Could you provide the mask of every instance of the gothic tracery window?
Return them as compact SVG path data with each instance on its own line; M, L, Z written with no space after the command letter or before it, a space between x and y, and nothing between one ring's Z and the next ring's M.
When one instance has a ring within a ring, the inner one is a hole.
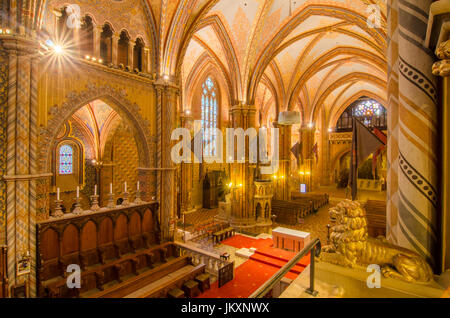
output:
M384 131L387 127L387 112L385 108L379 103L375 100L364 97L362 97L350 105L343 113L339 119L336 126L336 132L351 131L352 129L352 117L356 118L370 128L376 127Z
M59 154L59 174L65 175L72 174L73 172L73 148L69 145L64 145L60 147Z
M217 119L218 111L217 92L216 87L210 76L208 77L202 86L202 95L201 102L202 118L201 116L202 123L202 127L204 131L204 156L216 156L216 143L217 137L214 130L206 128L217 128Z

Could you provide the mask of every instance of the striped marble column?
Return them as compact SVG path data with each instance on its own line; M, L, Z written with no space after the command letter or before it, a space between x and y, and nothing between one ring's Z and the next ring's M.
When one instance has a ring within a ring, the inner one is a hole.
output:
M390 136L389 143L389 166L390 170L388 189L389 194L388 215L388 236L399 245L414 250L427 259L431 265L436 265L438 254L437 206L438 202L437 149L437 97L436 80L431 71L434 60L433 52L424 47L429 11L431 0L406 0L398 1L392 0L390 8L390 28L391 42L389 46L390 73L389 98L389 125Z

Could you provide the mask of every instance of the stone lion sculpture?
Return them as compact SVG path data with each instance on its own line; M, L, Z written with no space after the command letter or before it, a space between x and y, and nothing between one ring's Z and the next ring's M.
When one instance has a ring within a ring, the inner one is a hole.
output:
M426 261L416 253L407 249L389 243L383 238L372 238L368 236L366 213L359 203L349 200L345 200L329 210L330 218L336 220L336 225L331 228L330 239L330 245L324 247L321 255L320 260L338 265L350 267L361 266L366 266L370 264L378 264L384 277L389 277L409 282L424 283L430 282L433 278L433 274L432 270Z

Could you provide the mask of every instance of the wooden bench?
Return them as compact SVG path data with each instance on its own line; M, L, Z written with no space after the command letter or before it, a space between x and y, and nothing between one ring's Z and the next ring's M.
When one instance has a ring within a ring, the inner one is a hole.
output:
M120 298L130 294L137 290L146 286L168 275L185 266L190 264L190 259L187 255L182 257L178 257L159 265L152 269L146 271L134 277L128 279L119 284L113 286L100 292L88 296L91 298Z
M235 235L235 230L233 227L229 227L217 232L214 232L213 235L213 243L218 243Z
M200 275L205 274L206 264L200 264L196 266L189 265L167 275L159 280L152 283L124 297L127 298L163 298L167 297L174 298L182 298L181 293L175 289L183 290L183 286L188 280L193 280ZM184 290L184 296L188 296Z
M175 245L171 242L134 253L120 254L120 244L116 246L117 254L122 257L110 258L103 263L99 263L95 266L85 266L81 273L81 289L68 289L65 277L55 278L42 282L42 286L46 292L48 297L79 297L85 295L96 298L101 297L102 293L95 295L95 291L103 291L107 295L112 289L105 290L104 286L115 282L119 285L129 277L138 276L143 269L154 269L156 263L163 263L167 262L169 257L176 257L177 249ZM67 262L78 257L75 255L69 255ZM122 247L127 250L129 247ZM161 271L165 268L161 266ZM157 273L160 269L155 270Z
M297 224L299 218L303 218L307 216L312 213L313 209L311 204L302 202L288 201L276 200L272 200L272 215L277 215L276 221L277 223L293 225Z
M136 205L78 215L68 214L61 218L55 218L41 221L36 224L37 240L37 257L36 261L37 281L37 297L78 297L83 294L101 291L112 285L117 284L146 270L151 269L157 264L165 262L177 253L177 249L173 243L168 243L158 246L160 238L160 230L157 218L158 202L151 202L140 205ZM69 289L66 285L67 269L70 264L80 265L82 284L80 289Z
M291 200L297 202L301 202L305 204L311 204L311 202L313 206L313 210L316 211L329 203L329 198L328 194L306 194L298 192L292 192L291 195Z

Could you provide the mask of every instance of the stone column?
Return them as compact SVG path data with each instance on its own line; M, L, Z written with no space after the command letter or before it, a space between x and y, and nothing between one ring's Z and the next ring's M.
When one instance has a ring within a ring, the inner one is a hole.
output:
M118 44L120 37L114 34L113 33L112 39L111 46L111 54L112 64L117 65L118 65Z
M442 135L441 173L441 208L440 210L442 214L441 218L441 232L442 250L441 273L450 268L450 199L448 195L450 192L450 108L450 39L445 42L441 43L436 52L436 54L440 60L433 65L433 74L442 77L442 114L441 118L442 130L441 137Z
M6 120L1 123L2 127L7 129L6 150L6 171L3 171L3 179L6 183L6 241L8 248L8 276L10 285L17 285L28 279L31 297L35 295L36 259L35 225L36 221L36 178L41 177L37 175L37 100L38 52L37 41L31 38L23 38L18 35L13 36L0 36L0 52L4 60L2 69L4 78L7 71L8 90L1 93L7 94L7 107L4 103L0 108L4 111L6 106L8 111L3 113ZM31 256L31 274L16 277L16 264L28 252Z
M436 266L439 252L438 243L439 234L437 220L438 191L437 158L438 149L437 134L438 129L436 80L431 71L435 54L423 45L426 35L428 16L431 0L389 0L389 10L388 15L390 40L388 52L389 68L388 95L388 130L388 165L390 169L388 177L387 234L389 240L406 248L414 250L427 259L432 266Z
M313 190L313 182L312 178L313 168L313 160L316 159L311 159L314 139L314 129L309 127L305 124L303 124L301 130L302 152L303 163L301 164L300 171L302 173L300 176L300 182L306 184L308 192Z
M181 191L181 213L186 212L191 210L192 206L192 198L191 194L192 190L192 186L193 164L186 163L182 162L181 164L181 185L180 183ZM191 136L194 136L192 128L193 126L193 117L185 112L185 113L181 115L181 126L187 129L191 132Z
M134 61L134 53L133 55L134 46L135 42L130 40L128 44L128 66L132 69L133 69Z
M291 138L291 133L292 125L286 125L278 123L274 123L274 127L279 129L279 169L274 184L276 188L275 191L275 198L278 200L290 200L290 176Z
M100 45L102 29L102 26L94 26L93 29L93 56L97 58L100 58Z
M249 143L246 141L245 148L245 163L231 163L231 180L233 183L234 188L232 190L234 194L232 193L237 200L236 204L232 204L232 216L238 219L244 219L248 218L252 215L253 205L253 195L254 189L253 178L256 165L249 162ZM245 131L249 128L255 128L255 118L256 108L252 105L237 104L230 109L232 126L234 129L241 128Z
M157 145L157 166L159 170L157 177L157 199L160 204L160 214L161 236L163 242L170 240L169 225L169 220L175 216L175 169L174 165L171 159L171 150L174 143L171 139L171 135L172 131L175 127L177 107L179 93L179 89L174 83L160 79L155 83L157 94L157 136L158 140Z

